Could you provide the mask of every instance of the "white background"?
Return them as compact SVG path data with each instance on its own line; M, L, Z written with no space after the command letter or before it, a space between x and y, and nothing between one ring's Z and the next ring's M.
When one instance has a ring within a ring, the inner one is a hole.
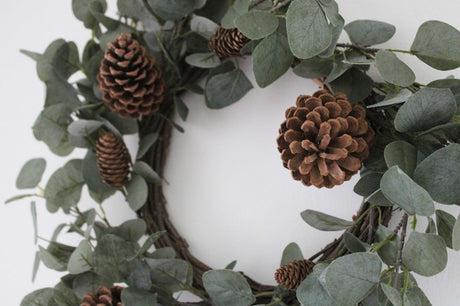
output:
M235 105L220 111L207 110L200 96L187 95L184 100L191 110L187 123L180 123L186 130L186 134L174 133L166 174L169 185L165 187L172 219L191 246L192 253L215 268L221 268L234 259L238 260L237 269L242 270L259 281L273 283L272 275L278 265L283 248L291 241L298 242L307 258L339 234L320 232L310 228L300 219L299 213L306 209L315 209L350 220L361 200L351 190L356 179L332 190L321 190L305 187L300 183L292 180L288 171L282 167L275 141L286 108L294 104L297 95L313 92L317 87L310 81L296 77L290 72L266 89L254 89ZM36 75L34 62L19 53L19 48L42 52L51 41L58 38L75 41L81 50L91 34L72 14L70 0L2 1L0 13L2 41L0 51L0 99L2 107L0 123L0 133L2 148L0 161L1 201L19 193L14 186L16 177L22 165L30 158L45 157L48 163L42 186L55 169L63 165L70 158L60 158L52 155L44 144L36 141L30 128L43 105L45 88ZM34 289L55 285L60 275L41 266L35 284L30 281L35 250L29 201L24 200L6 206L0 204L0 294L3 305L18 305L23 296ZM442 20L460 29L460 2L451 0L385 1L367 0L341 1L339 5L343 16L348 22L357 19L376 19L394 24L397 29L396 36L385 46L408 50L419 25L427 19ZM449 263L445 271L432 278L417 277L418 282L434 305L457 305L460 297L459 282L460 254L449 251ZM63 214L48 214L43 200L37 198L39 235L48 239L56 225L67 220ZM460 71L440 72L432 69L410 56L402 56L416 73L418 82L424 83L453 74L459 77ZM133 216L119 194L103 205L115 225ZM256 86L252 75L250 58L239 62ZM62 241L76 245L78 237L63 235ZM460 213L458 207L443 207L456 216ZM89 207L92 203L84 191L82 202ZM131 136L127 141L135 151L136 139ZM81 157L84 152L76 150L71 157ZM115 11L114 1L109 1L110 11Z

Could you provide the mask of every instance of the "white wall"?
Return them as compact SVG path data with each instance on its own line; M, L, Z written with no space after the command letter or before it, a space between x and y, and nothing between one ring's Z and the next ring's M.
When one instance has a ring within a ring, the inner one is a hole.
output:
M307 257L339 234L318 232L305 225L298 214L305 209L314 209L350 219L359 205L361 199L352 192L353 181L331 190L307 188L291 179L287 170L282 167L275 141L279 125L283 118L285 109L294 103L298 94L313 92L317 88L311 81L297 78L289 73L265 90L255 88L240 102L224 110L216 111L206 109L201 97L188 95L185 100L190 109L189 120L181 124L186 130L186 134L174 133L166 174L169 184L165 188L172 219L191 246L193 253L215 268L221 268L234 259L238 260L237 268L260 281L273 283L272 275L277 266L284 246L291 241L297 242ZM43 157L49 162L44 181L68 159L52 155L44 144L34 140L31 127L44 101L44 87L36 76L34 62L19 53L19 48L42 52L51 41L58 38L75 41L81 49L91 34L72 15L70 1L54 0L17 0L3 1L0 13L2 42L0 52L2 63L0 71L0 100L2 104L0 127L2 150L0 162L1 201L18 193L14 186L15 179L23 163L30 158ZM29 201L25 200L6 206L0 205L0 229L2 245L0 255L0 286L3 305L17 305L25 294L35 289L55 284L60 274L41 267L35 283L31 284L31 272L35 250ZM342 14L347 21L358 19L376 19L394 24L397 28L396 36L385 45L408 50L419 25L425 20L434 19L444 21L460 29L460 2L449 0L388 1L365 0L344 1L339 1ZM418 277L419 283L434 305L456 305L460 296L458 288L460 261L460 253L449 252L448 270L432 278ZM48 214L42 200L37 200L39 234L48 239L56 225L67 219L61 214ZM460 70L445 72L435 71L412 57L406 56L408 63L416 72L419 82L423 83L452 74L460 75ZM115 225L133 216L119 195L104 205ZM253 82L250 59L239 61ZM452 214L458 215L459 208L448 207ZM68 237L65 241L76 244L76 237ZM115 8L114 1L108 1L112 12ZM72 156L79 157L84 153L77 150ZM82 201L89 205L91 201L86 195Z

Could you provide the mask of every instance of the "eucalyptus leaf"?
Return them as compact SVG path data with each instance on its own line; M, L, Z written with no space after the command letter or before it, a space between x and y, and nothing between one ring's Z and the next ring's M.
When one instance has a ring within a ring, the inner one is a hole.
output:
M414 215L431 216L434 212L434 204L428 192L416 183L405 173L397 166L392 166L383 176L380 183L381 189L386 198L406 211L410 215Z
M452 248L457 251L460 250L460 215L459 215L454 225L452 233Z
M414 176L415 181L427 190L435 201L447 204L455 204L460 205L460 188L457 187L460 185L460 176L457 174L460 173L460 144L452 144L436 151L423 160L416 168Z
M302 218L306 223L315 228L324 231L337 231L345 229L353 225L353 223L349 221L325 214L321 212L308 209L302 212L301 215Z
M46 161L42 158L36 158L30 160L25 163L20 172L16 180L16 188L20 189L24 189L35 188L41 180L41 179L46 167Z
M207 52L209 53L197 53L189 55L185 58L185 60L189 65L201 68L213 68L219 66L221 62L218 56L211 52Z
M125 305L136 306L155 306L159 305L157 301L157 294L152 292L140 289L128 287L122 291L121 296L121 300Z
M34 234L34 244L37 244L38 236L38 230L37 219L36 202L34 201L32 201L30 205L31 212L33 224Z
M373 86L373 82L371 78L356 68L352 68L344 73L344 74L337 79L330 83L332 89L336 92L341 92L345 93L350 101L355 102L359 102L363 100L371 93Z
M400 132L413 132L426 130L435 126L448 122L456 112L457 108L455 98L449 89L429 88L423 88L408 98L407 102L402 105L395 117L394 122L395 128Z
M383 283L380 284L380 285L385 295L392 304L392 305L397 306L402 306L403 304L401 294L399 290L394 288L387 284Z
M434 221L431 217L427 217L427 227L425 231L425 233L436 234L437 232L436 225Z
M164 247L162 248L156 249L154 252L149 255L149 258L156 259L173 259L176 257L176 253L173 247Z
M240 273L228 270L213 270L203 273L203 284L207 292L211 298L214 304L218 306L235 305L248 306L254 303L256 300L247 281Z
M357 20L345 25L344 29L349 36L351 41L356 44L361 45L375 45L383 43L387 41L392 38L396 30L396 28L392 25L384 22L372 20Z
M113 284L112 280L104 276L99 275L93 272L85 272L85 273L74 276L76 277L72 281L72 288L76 295L82 300L83 296L89 292L96 292L100 286L104 286L110 288Z
M151 270L151 276L152 282L161 287L166 289L171 292L176 292L182 290L186 286L191 286L193 277L193 270L191 265L189 262L179 259L146 259L146 261L149 266Z
M394 266L396 263L398 250L400 239L396 234L393 238L379 249L377 250L378 254L384 263L390 266ZM394 233L393 231L381 224L377 228L375 239L375 243L381 242Z
M279 33L275 32L261 41L254 50L253 55L253 69L256 80L259 86L263 88L271 84L286 72L290 67L294 58L290 50L286 37Z
M57 104L45 107L36 120L32 128L35 138L46 143L52 152L59 156L65 156L69 154L73 151L73 147L69 142L67 128L73 121L70 116L72 109L67 104Z
M413 177L414 172L417 165L417 148L411 144L401 140L399 140L389 144L385 147L384 156L388 169L395 165L405 172L408 176Z
M55 212L61 207L65 212L79 203L84 182L83 176L81 170L82 160L76 159L69 161L61 168L54 172L48 181L45 190L45 196L47 208L50 212Z
M97 158L92 150L88 150L86 155L81 164L81 169L83 178L85 183L88 187L90 191L94 193L94 194L107 196L115 193L116 189L104 183L99 173L99 168L97 162Z
M22 49L18 50L23 54L27 56L33 60L37 62L42 58L42 54L35 52L27 50Z
M342 55L338 55L340 56L335 57L333 62L332 69L328 75L325 81L325 82L329 83L335 80L341 76L350 69L353 65L345 62L344 58Z
M413 71L393 53L389 51L385 50L379 50L376 55L376 66L381 76L389 83L400 86L406 87L414 83L415 79L415 75Z
M73 135L77 136L86 137L90 136L93 132L97 131L103 124L102 122L95 120L90 120L80 119L80 120L72 122L68 127L68 132Z
M402 89L402 90L395 92L390 92L385 98L385 99L380 102L367 106L367 108L369 108L384 107L402 103L405 102L411 97L412 93L410 90L406 89Z
M243 72L239 68L228 72L213 75L207 80L205 90L206 105L212 109L219 109L230 105L236 102L244 96L253 86Z
M129 260L135 259L134 258L144 254L154 243L156 241L164 234L167 232L165 231L159 231L149 236L140 249L136 252L135 257L129 258Z
M332 37L329 47L318 55L319 57L326 58L333 56L335 52L337 43L339 39L344 27L345 21L342 16L339 15L338 18L337 23L338 21L337 25L330 25ZM332 2L336 2L334 1L329 1ZM322 3L321 1L320 4Z
M287 36L292 53L297 57L303 59L312 58L327 49L332 42L332 32L325 15L322 9L316 0L295 0L290 5L286 14Z
M141 161L137 161L133 166L133 169L134 173L138 174L144 178L147 182L152 183L160 184L161 183L161 179L157 173L145 162Z
M363 252L367 252L370 250L371 246L368 244L358 239L357 237L350 233L346 232L345 234L344 232L344 242L347 249L352 253Z
M445 241L440 236L432 234L421 233L413 231L410 235L403 249L402 256L403 264L408 268L418 274L424 276L433 276L444 270L447 264L447 253Z
M440 21L431 20L423 23L419 28L410 50L422 61L434 68L440 70L447 70L454 69L460 66L460 55L458 51L460 48L460 32L455 28L450 25Z
M131 258L128 258L129 264L129 274L126 278L126 281L129 287L148 291L152 289L152 282L150 272L150 268L147 263L143 260L139 259L135 259L133 262Z
M382 174L374 172L372 172L361 177L354 187L353 191L357 194L364 197L370 196L372 194L380 188L380 182L382 175Z
M216 32L219 27L220 26L213 21L205 17L197 15L193 15L190 21L190 29L195 32L197 32L208 39Z
M196 4L196 0L170 0L166 1L160 0L147 0L147 1L157 15L164 20L178 20L189 15L195 8Z
M94 250L93 257L93 266L94 272L109 279L113 282L119 282L123 281L125 276L127 276L129 269L127 258L131 257L135 254L136 248L136 244L111 234L106 234L99 240L97 245Z
M127 192L127 200L131 209L134 211L136 211L143 207L147 200L148 194L148 187L146 182L144 178L140 175L134 174L129 182L125 185Z
M234 21L237 28L248 38L252 40L257 40L266 37L276 31L279 24L278 19L275 15L268 12L262 11L253 10L238 17Z
M300 303L304 306L335 306L340 305L334 301L324 286L324 284L321 278L322 275L328 266L327 264L323 263L319 263L314 266L313 270L307 277L299 286L296 290L296 296Z
M186 105L180 96L176 95L175 94L174 99L175 109L177 113L183 121L186 121L189 111L188 107Z
M136 159L138 159L142 158L156 141L157 141L158 137L158 133L150 133L145 135L144 135L140 138L139 142L139 146L137 154Z
M147 226L144 220L140 219L135 219L126 221L119 226L112 229L109 233L120 237L128 241L136 242L144 235L147 229Z
M354 253L352 254L343 256L336 259L330 264L326 271L325 278L326 289L335 301L340 302L341 305L355 305L366 297L375 287L379 280L382 263L377 255L369 253Z
M60 256L57 256L48 250L40 246L39 247L39 255L41 262L43 262L45 266L49 268L50 269L57 271L65 271L67 267L67 262L68 258Z
M52 288L44 288L42 289L36 290L30 293L23 298L20 304L20 306L44 306L53 305L54 301L54 293Z
M224 268L228 270L233 270L235 267L237 263L237 261L235 260L231 262Z
M60 306L72 306L76 305L81 302L79 298L75 295L72 289L67 286L66 286L62 281L56 285L53 290L54 298L55 303Z
M87 240L82 240L72 254L69 259L67 266L67 270L72 274L79 274L91 270L91 266L92 258L91 260L92 253L91 246Z
M33 266L32 275L32 282L34 282L36 278L37 273L40 265L41 260L40 257L40 253L38 250L35 254L34 262Z
M34 194L20 194L22 195L18 195L8 198L5 202L5 204L8 204L12 202L20 200L26 198L30 197L34 197L38 195Z
M436 210L436 220L438 235L442 237L449 248L453 248L452 239L454 225L456 221L455 217L448 213L442 210Z
M333 61L331 59L327 58L314 57L312 58L303 60L300 64L296 65L293 71L298 76L311 79L316 78L327 76L331 73L333 65Z
M123 118L116 114L112 112L111 112L106 115L106 119L112 124L113 124L120 133L124 135L134 134L138 133L138 125L136 120L131 118Z
M97 19L92 15L91 9L97 9L100 13L104 13L107 8L107 4L105 0L72 0L72 9L74 14L76 18L82 21L86 27L90 29L94 28L97 24Z
M293 243L288 244L283 251L282 257L281 260L281 265L289 264L290 262L295 261L301 260L305 259L300 248L296 243L292 242Z

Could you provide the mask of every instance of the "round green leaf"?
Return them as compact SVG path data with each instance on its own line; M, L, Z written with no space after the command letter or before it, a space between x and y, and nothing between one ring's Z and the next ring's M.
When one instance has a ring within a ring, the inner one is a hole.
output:
M334 306L338 305L331 297L328 292L325 288L323 282L321 281L321 277L325 270L327 269L328 265L323 263L315 265L313 272L309 274L307 278L300 284L296 291L296 296L300 303L304 306Z
M452 248L457 251L460 250L460 215L459 215L454 225L452 233Z
M133 171L143 177L147 182L152 183L161 183L161 179L155 171L145 162L141 161L137 161L134 165L133 167Z
M78 136L83 136L81 137L89 136L100 127L104 124L103 123L99 121L95 120L90 120L80 119L80 120L72 122L68 127L68 132L73 135Z
M52 288L44 288L32 292L25 296L21 302L20 306L34 306L49 305L53 305L54 303L54 293Z
M120 237L126 240L136 242L144 235L147 229L146 222L142 219L133 219L124 222L120 226L110 229L109 233Z
M139 142L139 146L137 154L136 159L138 159L142 158L156 141L157 141L158 137L158 133L150 133L145 135L140 138Z
M361 45L374 45L383 43L387 41L392 38L396 30L396 28L392 25L384 22L372 20L357 20L345 25L344 29L349 36L351 41L356 44Z
M296 243L292 242L293 243L288 244L284 250L282 255L281 264L282 265L288 264L293 261L301 260L305 259L300 248Z
M435 201L447 204L455 204L460 205L460 175L460 144L452 144L436 151L423 160L417 167L414 174L415 181L427 190Z
M147 184L145 180L142 176L134 174L129 182L125 185L127 192L127 200L130 206L133 211L137 211L146 203L148 194L148 188Z
M92 251L90 245L87 240L82 240L78 246L74 251L70 257L67 266L67 270L72 274L79 274L91 270L91 259Z
M317 0L294 0L290 5L286 14L287 36L292 53L298 58L305 59L313 57L319 54L328 48L332 41L332 32L325 15Z
M170 0L166 1L162 0L146 0L152 8L156 15L165 20L178 20L189 15L195 8L196 2L195 0Z
M448 213L444 211L440 210L436 210L436 220L438 235L442 237L446 243L447 247L452 248L452 237L454 225L456 221L455 217Z
M386 81L392 84L404 87L411 85L415 80L415 75L413 71L393 53L389 51L383 50L379 50L376 55L376 66L380 74L384 79Z
M408 214L413 215L431 216L434 212L434 203L427 191L418 185L405 173L397 166L393 166L385 172L380 183L381 189L385 197L395 204L405 210Z
M254 303L256 300L246 279L240 273L228 270L211 270L203 274L203 284L205 288L212 300L214 305L220 306L235 305L248 306Z
M385 148L384 152L384 156L388 169L396 165L408 175L412 177L417 164L417 151L416 147L411 144L404 141L399 140L388 144Z
M392 305L397 306L402 306L402 299L400 291L398 289L394 288L389 285L385 283L381 283L380 286L385 295L392 304Z
M410 132L423 131L438 125L448 122L456 112L457 108L455 97L449 89L429 88L423 88L411 96L399 109L395 117L394 124L396 129L400 132Z
M325 280L326 288L329 293L335 301L340 302L341 305L355 305L366 297L375 287L379 281L382 263L377 255L368 253L356 253L340 257L332 262L326 270Z
M416 232L412 232L403 249L402 256L403 264L408 268L418 274L425 276L433 276L444 270L447 264L447 252L445 243L442 237L436 235Z
M46 161L42 158L37 158L29 160L25 163L20 172L17 178L16 183L16 187L19 189L24 189L35 188L41 180L41 179L46 167Z
M244 96L249 90L253 88L252 85L244 73L239 68L231 71L210 76L206 84L205 92L206 104L210 109L219 109L230 105L236 102Z
M348 97L350 101L354 102L358 102L364 100L371 92L373 87L373 83L372 79L360 70L355 68L351 68L351 69L347 71L341 76L335 80L330 84L332 88L335 92L341 92L345 93Z
M396 236L378 250L378 254L384 263L388 265L394 266L396 262L397 258L398 246L399 246L400 238ZM376 232L375 242L380 242L384 240L393 233L393 231L384 226L380 224Z
M294 58L290 51L286 37L279 33L275 32L261 41L257 46L253 52L253 69L256 80L259 86L263 88L269 85L285 73L290 67Z
M349 221L345 220L316 211L308 209L302 212L301 215L302 218L306 223L315 228L324 231L337 231L345 229L354 224Z
M150 266L152 282L159 287L164 288L172 292L176 292L182 290L185 285L191 286L193 278L193 269L190 263L184 260L180 259L147 259L146 262Z
M391 92L387 95L383 101L367 106L368 108L383 107L401 103L407 101L408 99L412 94L411 90L406 89L402 89L402 90L395 92Z
M235 19L235 24L238 29L247 37L252 40L261 39L271 34L277 29L279 24L278 19L275 15L268 12L262 11L257 11L253 10L240 16Z
M189 55L185 59L188 64L196 67L203 68L213 68L219 66L221 62L219 58L213 53L208 52L210 53L197 53Z
M296 65L293 71L298 76L311 79L314 78L323 77L328 75L331 73L333 65L333 60L326 58L315 57L303 60L300 64Z
M157 294L152 292L136 288L128 287L123 290L121 294L121 299L124 305L139 306L154 306L159 305L157 302Z
M457 51L460 50L460 32L455 28L450 25L440 21L432 21L434 20L423 23L419 28L410 50L422 61L434 68L441 70L447 70L454 69L460 66L460 53Z

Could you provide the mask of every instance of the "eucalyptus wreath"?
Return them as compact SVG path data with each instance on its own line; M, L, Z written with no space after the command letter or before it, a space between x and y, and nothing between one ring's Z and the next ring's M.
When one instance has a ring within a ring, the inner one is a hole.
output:
M388 305L431 305L411 274L432 276L441 272L447 265L447 248L460 250L460 219L443 210L444 205L460 205L460 80L451 77L422 84L416 82L414 72L397 55L407 52L437 70L451 70L460 66L460 31L441 21L427 21L419 27L410 50L386 49L374 47L391 39L395 32L394 25L374 20L357 20L346 24L334 0L221 0L117 0L119 19L106 16L106 0L72 0L73 13L92 34L81 55L74 43L60 39L53 41L43 53L21 51L37 62L37 74L46 85L46 101L33 127L34 136L58 156L67 156L77 147L88 151L84 159L72 159L52 174L44 188L38 187L47 163L41 158L29 160L22 168L16 182L18 189L38 189L37 193L14 196L8 202L30 197L43 198L50 213L60 210L76 219L59 226L45 247L39 246L34 267L34 277L40 263L51 269L68 272L54 288L43 288L27 295L20 305ZM296 243L289 244L282 253L280 268L274 273L278 286L260 284L234 268L235 262L220 270L213 270L190 253L187 244L169 218L162 189L164 168L172 129L183 131L176 119L186 120L188 110L181 97L187 90L202 95L208 108L219 109L235 103L254 87L236 63L239 56L251 56L257 86L267 87L292 68L297 77L313 79L321 89L312 95L301 94L295 105L286 111L286 121L281 124L278 145L283 163L295 179L309 186L331 188L344 182L359 171L361 176L353 190L364 199L353 220L345 220L313 210L302 211L301 216L310 226L322 231L343 231L342 235L306 259ZM116 191L124 194L127 204L140 217L112 227L102 206ZM99 206L85 211L80 210L79 203L84 184ZM63 229L81 235L81 241L76 247L57 242ZM139 142L136 156L130 156L123 142L123 135L138 134ZM177 298L180 291L187 291L198 298L199 302L187 302ZM429 225L424 232L416 231L418 217L426 217ZM74 84L68 79L78 71L83 77ZM342 30L348 34L349 42L338 42ZM394 214L399 218L392 229L387 225Z

